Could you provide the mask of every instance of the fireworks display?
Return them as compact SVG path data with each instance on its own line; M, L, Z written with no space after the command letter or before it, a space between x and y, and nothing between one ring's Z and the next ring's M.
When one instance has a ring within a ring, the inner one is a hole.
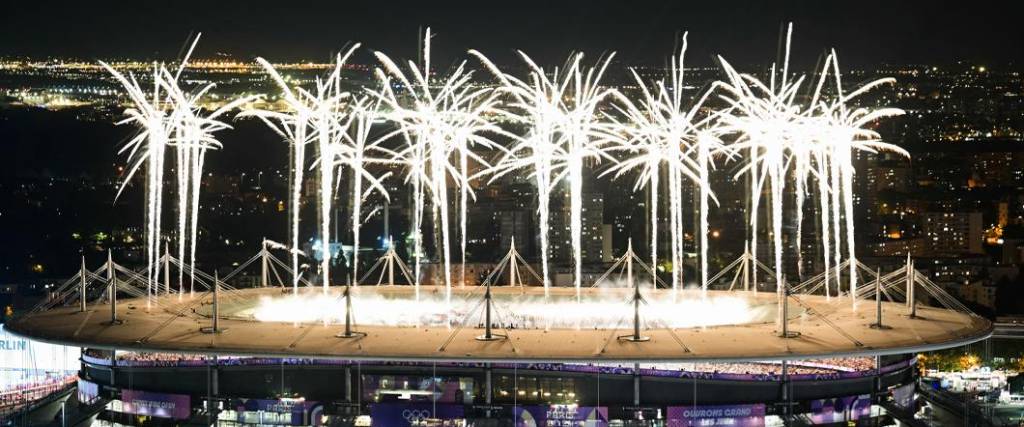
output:
M128 117L118 124L135 124L141 131L121 149L121 153L127 153L129 165L121 190L127 185L138 170L145 166L146 227L147 287L148 302L157 290L155 278L159 277L161 265L156 261L160 254L160 243L162 239L163 186L166 162L165 157L168 148L175 150L177 163L178 226L177 230L179 259L183 259L187 245L190 259L190 293L193 289L198 228L199 193L207 151L221 149L221 144L212 134L230 127L220 117L248 102L250 98L236 99L211 112L204 112L198 106L213 84L208 84L189 91L182 88L180 78L199 39L198 35L174 73L162 64L153 64L151 93L144 90L134 75L125 76L106 64L101 63L123 87L135 106L125 111ZM183 291L183 269L179 269L179 292Z
M559 67L542 67L524 52L518 52L526 74L507 72L478 51L469 51L487 72L477 76L465 60L440 74L431 67L431 31L424 34L420 61L397 62L379 51L371 86L349 89L342 73L357 44L338 56L333 70L308 89L288 83L266 60L257 59L280 91L286 112L247 110L240 115L259 117L290 145L291 183L289 213L293 298L300 298L300 197L304 181L314 179L318 189L319 279L325 299L332 283L330 223L340 179L349 173L353 256L349 277L358 279L359 239L364 199L374 192L387 199L386 179L397 179L381 167L401 167L412 197L410 238L415 301L427 309L453 317L452 285L465 285L468 204L473 200L471 178L497 180L514 173L528 178L536 186L537 231L544 298L550 298L550 209L555 193L568 196L568 233L576 304L583 303L582 262L584 172L587 167L613 179L635 177L634 191L649 192L651 283L662 280L658 276L659 209L667 214L671 289L683 289L685 216L694 218L693 242L697 251L697 284L705 295L709 285L709 214L716 201L709 174L721 165L735 165L734 179L748 187L750 232L745 247L756 262L759 237L771 240L775 288L781 302L787 294L783 222L788 204L795 211L797 275L803 275L802 232L806 203L814 195L825 265L825 295L844 293L839 271L830 271L845 258L854 260L853 153L887 151L910 156L899 147L886 143L869 127L882 118L902 114L902 110L853 105L858 96L892 79L876 80L851 91L843 87L836 53L830 53L810 84L806 75L789 70L791 26L785 38L784 57L762 75L739 72L724 57L718 57L723 79L688 97L685 76L686 35L660 80L650 81L633 69L634 93L602 83L615 54L603 55L590 65L581 54L573 54ZM188 247L194 265L200 182L206 152L221 148L213 133L228 126L216 119L249 101L243 98L205 115L196 106L208 87L189 92L179 87L179 76L187 64L187 56L174 74L163 66L154 66L152 91L109 67L135 105L124 122L136 124L142 131L121 150L130 156L126 182L145 166L147 250L151 279L157 276L165 159L166 149L176 150L179 259ZM444 291L443 302L420 298L421 266L426 258L439 262ZM463 277L452 277L452 207L457 210ZM279 320L296 301L282 302L280 308L261 306L258 318ZM423 231L428 208L433 216L434 255L427 254ZM850 261L845 293L855 296L857 287L855 263ZM693 188L695 207L688 209L685 189ZM761 204L768 205L768 218L759 218ZM340 313L332 308L321 315L326 319Z
M684 176L700 188L700 227L698 233L701 237L701 289L707 289L706 258L706 239L708 232L708 200L713 197L708 178L713 153L718 152L721 144L707 118L697 116L710 91L687 107L684 97L684 59L687 46L685 34L679 55L672 57L667 80L658 81L650 88L634 69L632 73L643 95L637 104L620 95L621 108L626 120L616 122L618 134L624 136L617 150L625 152L624 159L606 171L618 177L630 172L638 172L637 190L646 184L649 188L651 208L650 213L651 232L650 237L651 265L657 265L657 257L659 182L663 162L669 179L668 210L671 224L669 232L672 266L680 266L683 262L683 192L682 185ZM681 269L675 267L671 273L672 289L678 289L682 282Z
M461 187L460 222L463 238L463 263L465 259L465 213L466 200L469 196L468 161L487 163L469 148L475 145L489 148L497 146L485 136L487 132L499 129L484 117L493 111L496 104L493 91L485 87L473 87L472 72L467 70L465 62L461 63L448 75L431 84L430 44L431 34L429 27L424 35L422 64L410 63L405 71L382 52L374 52L383 66L375 71L381 86L380 91L370 91L392 111L384 117L398 125L406 147L399 151L398 159L408 167L406 181L413 184L415 210L413 220L415 286L419 287L420 273L420 257L423 250L422 234L423 218L428 195L434 216L434 226L440 230L439 257L443 265L442 274L446 289L446 301L451 302L451 275L449 177L456 186ZM394 90L392 78L397 79L404 89L401 93Z

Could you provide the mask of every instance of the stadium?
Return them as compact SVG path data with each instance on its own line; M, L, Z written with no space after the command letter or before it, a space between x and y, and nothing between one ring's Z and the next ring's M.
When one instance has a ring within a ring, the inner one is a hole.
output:
M613 86L600 81L613 55L588 64L581 54L571 54L564 67L543 68L521 52L526 68L499 67L478 51L469 52L483 72L474 78L463 63L438 80L430 66L431 30L425 30L419 61L401 66L379 51L373 86L350 91L341 76L358 43L338 55L331 72L304 88L261 58L257 61L280 101L278 110L259 109L261 96L247 94L205 111L199 102L212 86L190 87L182 76L197 38L176 68L153 63L152 80L142 85L130 73L101 62L132 103L123 122L139 129L121 150L128 155L121 187L144 180L144 253L122 266L108 250L106 262L90 268L83 257L77 274L52 288L38 305L8 321L7 330L28 339L84 349L77 389L76 424L98 419L117 425L580 425L761 426L799 418L809 423L879 422L913 409L915 353L964 345L990 337L993 327L916 269L909 253L905 264L884 272L857 259L853 158L867 153L909 157L904 148L882 141L874 122L903 113L902 109L856 105L856 97L893 79L876 79L847 92L842 84L835 50L811 74L794 76L789 70L790 26L781 65L766 75L741 73L720 58L722 79L684 103L685 41L655 85L633 72L635 83ZM223 147L214 135L232 127L222 117L237 111L236 118L260 120L288 144L286 245L265 240L259 253L229 270L197 261L205 155ZM466 281L467 207L482 183L517 176L534 189L516 201L535 213L536 253L524 259L512 238L507 253L487 270L479 284ZM583 229L605 226L585 221L584 169L596 177L634 178L622 187L645 192L643 253L635 252L632 237L596 280L583 280ZM710 173L729 168L745 228L742 255L715 272L709 215L718 201ZM371 195L387 205L392 197L407 199L401 255L389 230L385 254L360 272L360 232ZM553 242L557 235L571 273L565 284L552 280ZM316 214L310 231L300 227L302 205ZM566 198L564 212L551 213L554 198ZM800 266L811 257L823 268L803 271ZM340 237L338 215L351 217ZM398 173L403 183L384 185Z
M83 356L83 382L96 385L97 395L79 398L123 402L104 417L125 423L141 415L162 417L166 423L207 421L207 404L219 405L218 416L221 424L340 425L355 423L362 414L377 425L546 425L545 420L578 423L621 420L668 423L729 422L739 425L769 425L790 406L809 421L826 423L879 417L877 395L883 395L881 403L892 409L886 397L912 390L915 365L913 356L835 358L784 362L595 364L587 363L414 362L258 357L206 357L193 355L119 352L113 358L108 350L87 350ZM144 389L148 400L177 403L178 411L157 415L130 404ZM417 414L403 419L402 413Z
M453 287L450 311L446 307L444 286L390 283L322 288L307 285L296 294L283 282L243 289L229 284L250 269L251 277L276 277L272 266L283 264L267 251L220 279L197 270L197 291L176 293L168 283L146 286L144 274L109 261L93 270L84 267L30 312L12 320L7 327L13 333L44 342L83 348L76 395L84 422L95 420L131 425L169 425L219 423L226 425L549 425L553 422L644 425L772 425L793 417L812 423L882 420L912 409L916 353L967 344L991 336L992 324L959 305L907 264L903 268L867 279L854 306L849 295L823 296L819 278L791 286L787 307L780 306L768 274L743 280L744 260L716 277L707 293L640 284L627 253L614 262L609 275L625 270L617 285L587 287L579 300L571 287L547 290L496 268L480 286ZM164 289L165 293L147 298L146 288ZM167 265L189 268L167 254ZM659 304L669 304L681 311L660 311ZM713 313L697 309L711 305Z

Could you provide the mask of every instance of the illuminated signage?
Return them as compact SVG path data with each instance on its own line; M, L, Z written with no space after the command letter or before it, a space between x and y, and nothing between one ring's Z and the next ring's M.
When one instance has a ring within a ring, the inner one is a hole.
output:
M722 426L745 427L763 427L765 423L766 406L762 403L752 405L716 405L694 406L671 406L667 408L668 427Z

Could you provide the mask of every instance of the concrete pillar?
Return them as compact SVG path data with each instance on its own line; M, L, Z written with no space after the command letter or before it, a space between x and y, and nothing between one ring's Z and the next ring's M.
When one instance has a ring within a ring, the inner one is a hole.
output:
M218 361L217 356L213 356L211 362L208 366L208 392L206 405L207 407L207 420L209 425L216 427L219 423L218 417L219 413L217 406L215 397L218 395Z
M110 357L110 385L115 387L116 383L116 350L111 350Z
M784 360L781 363L781 399L784 404L784 408L782 413L783 417L784 425L789 425L792 407L790 403L791 398L790 393L790 382L788 372L788 361Z
M881 393L882 391L881 374L880 370L881 364L881 357L877 355L874 357L876 368L875 366L874 379L874 386L875 384L874 391L876 393Z
M217 355L213 356L211 374L211 387L213 396L219 395L219 360Z
M640 404L640 373L639 371L640 367L639 363L635 363L634 365L633 384L634 382L633 405L638 407Z
M484 368L485 372L485 401L488 406L492 404L493 393L492 372L492 367L490 363L486 363Z
M350 366L346 366L345 371L345 402L352 402L352 374Z

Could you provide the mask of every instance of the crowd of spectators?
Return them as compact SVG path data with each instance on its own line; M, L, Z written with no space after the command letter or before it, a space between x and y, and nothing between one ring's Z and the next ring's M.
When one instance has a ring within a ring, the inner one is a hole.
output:
M802 364L805 366L818 366L838 371L857 372L874 370L876 367L875 359L872 357L849 357L845 358L833 358L811 359L792 362L795 364Z
M347 360L329 359L251 357L220 356L215 359L211 356L194 354L127 352L119 352L116 357L118 365L137 367L175 367L204 366L215 363L224 366L253 365L345 365L355 363ZM742 379L748 376L753 379L771 378L782 374L782 364L778 361L757 362L644 363L640 365L640 375L670 377L688 377L696 374L711 378L721 374L720 378ZM787 372L791 376L824 376L838 374L872 374L875 368L874 358L869 357L852 357L800 360L788 361ZM511 364L495 363L493 367L552 371L590 372L614 375L630 375L634 373L634 366L613 364L579 364L545 363ZM369 365L400 366L423 366L417 362L395 361L362 362ZM453 367L483 367L484 363L472 362L445 362L437 365ZM92 353L87 350L86 356L104 360L101 353Z
M641 368L669 371L704 372L717 373L748 374L763 374L780 375L782 370L781 361L760 361L758 362L713 362L641 364ZM845 358L813 359L788 361L787 373L792 374L804 374L808 375L838 372L860 372L873 371L875 367L874 359L869 357L851 357Z
M346 360L326 359L291 358L251 357L229 356L213 356L197 354L171 353L123 352L117 352L116 359L118 366L129 367L188 367L205 366L215 364L222 366L262 365L347 365L352 363ZM109 357L97 357L87 352L87 356L94 357L93 362L99 362L108 363Z
M48 396L53 393L67 389L77 381L77 375L49 375L24 383L11 386L0 390L0 419L14 413L35 402Z

